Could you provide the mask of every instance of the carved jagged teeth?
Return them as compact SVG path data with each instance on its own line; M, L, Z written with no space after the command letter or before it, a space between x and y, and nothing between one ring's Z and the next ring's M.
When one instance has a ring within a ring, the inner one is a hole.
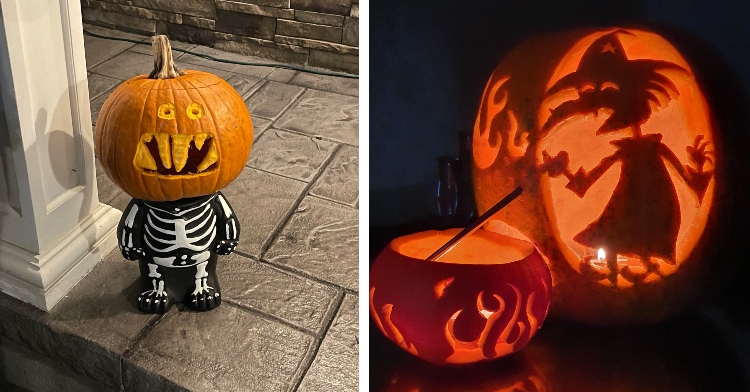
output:
M199 150L202 149L204 143L208 136L208 134L206 133L202 133L200 134L196 134L194 137L194 143L195 145Z
M218 161L218 151L215 143L211 142L211 143L205 157L204 158L197 168L198 172L201 172L205 170L209 167L214 163Z
M156 163L154 159L150 153L147 147L142 143L138 143L137 150L135 156L135 162L136 166L147 169L152 170L157 170Z
M188 153L190 145L191 140L193 139L193 135L176 134L171 136L172 140L172 157L174 165L176 171L179 172L183 169L187 161L188 157Z
M191 148L191 141L193 141L198 150L202 149L207 141L210 143L208 150L204 158L197 168L198 172L204 171L214 163L218 161L218 149L211 141L211 136L207 133L203 133L192 135L181 134L153 133L149 133L141 136L141 140L138 144L134 160L134 164L138 167L155 171L157 170L157 165L154 157L151 153L147 144L155 138L157 143L158 153L164 168L169 169L174 166L176 172L181 172L185 167L189 157L189 152Z
M155 136L157 140L157 143L160 157L163 165L166 169L170 169L172 167L172 163L170 147L169 143L170 135L165 133L157 133Z

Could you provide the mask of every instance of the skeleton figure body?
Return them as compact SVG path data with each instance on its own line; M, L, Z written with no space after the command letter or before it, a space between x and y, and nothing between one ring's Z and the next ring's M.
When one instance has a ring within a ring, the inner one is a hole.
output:
M218 192L207 196L167 202L156 202L133 199L124 212L118 228L119 246L124 257L131 260L139 260L141 275L141 287L137 302L139 310L152 313L165 313L175 302L182 302L192 309L203 311L217 307L221 301L220 287L215 273L217 255L227 255L235 249L239 238L239 223L227 200Z

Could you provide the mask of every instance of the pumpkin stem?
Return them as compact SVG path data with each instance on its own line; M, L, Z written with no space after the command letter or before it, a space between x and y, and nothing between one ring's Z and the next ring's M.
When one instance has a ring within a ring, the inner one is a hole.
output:
M185 74L174 63L172 53L171 46L166 35L156 35L152 37L152 44L154 59L154 68L148 77L151 79L164 79L175 78Z

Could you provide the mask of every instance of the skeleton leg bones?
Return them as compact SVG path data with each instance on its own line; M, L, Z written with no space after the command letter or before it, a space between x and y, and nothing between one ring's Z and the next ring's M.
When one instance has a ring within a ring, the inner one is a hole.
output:
M149 272L148 277L152 278L153 289L144 291L138 296L137 306L139 310L151 313L165 313L173 303L164 289L164 282L161 278L162 274L158 272L158 265L152 263L148 263Z
M194 310L203 311L211 310L219 305L221 300L219 292L207 284L207 279L209 275L206 269L208 262L207 260L196 265L195 287L190 297L186 302L186 305Z

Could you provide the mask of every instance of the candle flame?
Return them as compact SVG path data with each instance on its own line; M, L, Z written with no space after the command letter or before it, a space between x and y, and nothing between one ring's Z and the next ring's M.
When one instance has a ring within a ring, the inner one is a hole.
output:
M598 254L597 257L599 261L604 261L606 258L606 254L603 248L601 248L598 250Z

